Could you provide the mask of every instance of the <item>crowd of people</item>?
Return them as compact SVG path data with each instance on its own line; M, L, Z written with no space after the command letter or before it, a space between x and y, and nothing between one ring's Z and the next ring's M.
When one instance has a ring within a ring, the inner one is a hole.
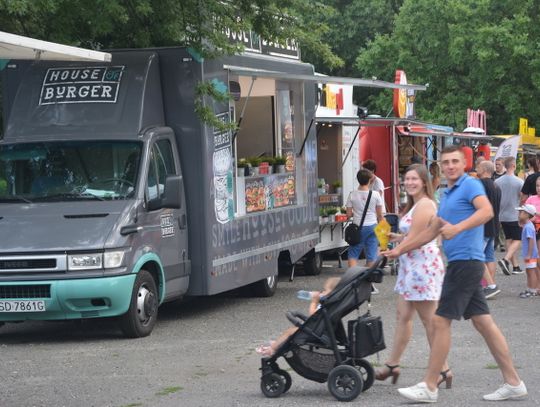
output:
M404 173L404 183L408 201L400 214L399 233L390 234L391 241L396 243L393 248L381 253L389 258L399 258L398 273L395 290L399 294L396 313L397 323L390 352L383 366L376 371L376 379L383 380L390 378L395 385L400 375L400 360L412 335L413 318L417 313L423 325L431 349L427 370L421 382L414 386L398 389L400 394L409 400L425 403L438 401L438 387L443 384L448 388L452 386L453 375L446 360L450 349L451 326L453 320L471 319L476 330L481 334L498 365L504 380L504 385L492 393L483 396L484 400L494 401L521 398L527 395L526 387L515 369L506 340L490 314L487 301L501 292L495 280L496 268L495 245L505 254L498 264L505 275L522 274L518 256L520 245L527 279L527 289L519 294L519 298L531 298L540 292L540 279L538 259L538 246L540 239L535 226L540 209L540 173L536 162L528 161L530 173L524 181L515 175L516 161L511 157L492 162L479 157L473 172L467 173L464 154L458 146L449 146L442 151L440 161L446 186L441 188L441 169L437 163L432 163L428 170L423 164L413 164ZM375 177L363 168L358 174L362 198L354 191L346 204L358 225L359 214L366 210L375 220L381 216L381 208L368 202L366 198ZM370 245L365 231L360 244L349 249L349 264L356 264L360 252L364 248L368 264L377 256L376 249L368 254Z
M368 267L381 254L391 259L399 259L397 277L394 290L398 295L393 343L384 365L374 373L377 380L391 379L392 384L396 384L400 375L400 360L412 336L414 315L418 315L424 327L430 350L427 370L419 384L397 390L404 398L420 403L432 403L437 401L439 387L444 384L448 388L452 387L453 375L446 359L450 349L451 328L453 320L470 319L485 341L501 372L505 384L492 393L483 396L484 400L495 401L527 397L527 388L515 369L507 342L490 313L487 299L493 299L501 291L495 280L497 262L505 275L526 274L526 289L519 294L519 298L530 298L540 295L540 153L536 159L528 161L528 172L524 180L515 175L517 161L512 157L490 161L481 157L476 161L474 170L467 173L464 153L459 146L448 146L441 153L440 164L432 163L428 169L424 164L412 163L404 173L404 186L408 201L399 214L399 232L390 234L391 248L380 252L374 229L386 212L383 181L375 175L376 165L373 160L365 161L357 174L358 189L350 193L346 203L348 217L359 226L359 242L348 249L348 266L355 266L363 252ZM294 327L282 334L277 340L256 350L265 356L272 355L280 344L295 331ZM310 314L316 311L321 297L328 294L338 282L329 280L322 292L314 292L311 297ZM498 262L495 255L496 248L505 254ZM518 255L520 247L525 271L521 269ZM447 185L442 184L441 169Z

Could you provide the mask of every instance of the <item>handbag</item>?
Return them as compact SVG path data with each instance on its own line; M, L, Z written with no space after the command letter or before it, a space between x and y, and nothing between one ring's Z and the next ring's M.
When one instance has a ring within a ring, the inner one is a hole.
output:
M382 321L379 316L372 316L368 311L368 313L348 322L348 331L350 350L353 358L357 359L365 357L378 352L386 348L383 331Z
M351 222L345 229L344 236L344 240L351 246L359 244L361 239L360 236L360 231L364 222L368 207L369 207L370 200L372 193L370 189L366 202L362 216L361 220L360 225L356 225L355 223Z

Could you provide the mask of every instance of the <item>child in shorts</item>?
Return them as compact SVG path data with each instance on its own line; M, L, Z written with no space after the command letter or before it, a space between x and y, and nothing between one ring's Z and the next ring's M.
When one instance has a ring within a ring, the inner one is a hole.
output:
M309 316L313 315L320 307L320 299L325 296L331 293L334 288L338 285L340 278L336 277L330 277L325 282L322 291L315 291L311 292L311 297L309 309ZM274 341L272 341L268 344L261 345L256 348L256 352L265 357L269 357L273 355L278 348L294 333L299 329L296 327L291 327L286 330Z
M538 295L537 287L539 274L537 266L538 250L536 243L536 233L534 225L531 220L536 214L536 209L534 205L529 204L525 204L516 209L519 211L518 218L519 223L522 228L521 243L522 241L522 256L525 263L525 266L527 278L527 289L519 294L519 298L529 298Z

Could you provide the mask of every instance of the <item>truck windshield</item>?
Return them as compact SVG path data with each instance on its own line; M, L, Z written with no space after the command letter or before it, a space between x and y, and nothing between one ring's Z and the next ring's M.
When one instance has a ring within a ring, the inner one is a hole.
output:
M142 143L136 142L108 141L67 141L62 142L27 143L0 145L0 202L43 202L85 200L105 200L128 199L134 196L142 147Z

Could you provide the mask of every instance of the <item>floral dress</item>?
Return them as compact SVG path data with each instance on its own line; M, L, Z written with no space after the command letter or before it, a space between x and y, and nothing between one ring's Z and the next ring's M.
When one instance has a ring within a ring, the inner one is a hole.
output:
M440 250L435 239L430 242L417 249L411 251L399 257L399 268L395 291L401 295L408 301L434 301L439 300L445 269ZM400 221L399 226L400 231L406 235L409 231L411 226L413 213L416 205L414 205L408 213L404 215Z

